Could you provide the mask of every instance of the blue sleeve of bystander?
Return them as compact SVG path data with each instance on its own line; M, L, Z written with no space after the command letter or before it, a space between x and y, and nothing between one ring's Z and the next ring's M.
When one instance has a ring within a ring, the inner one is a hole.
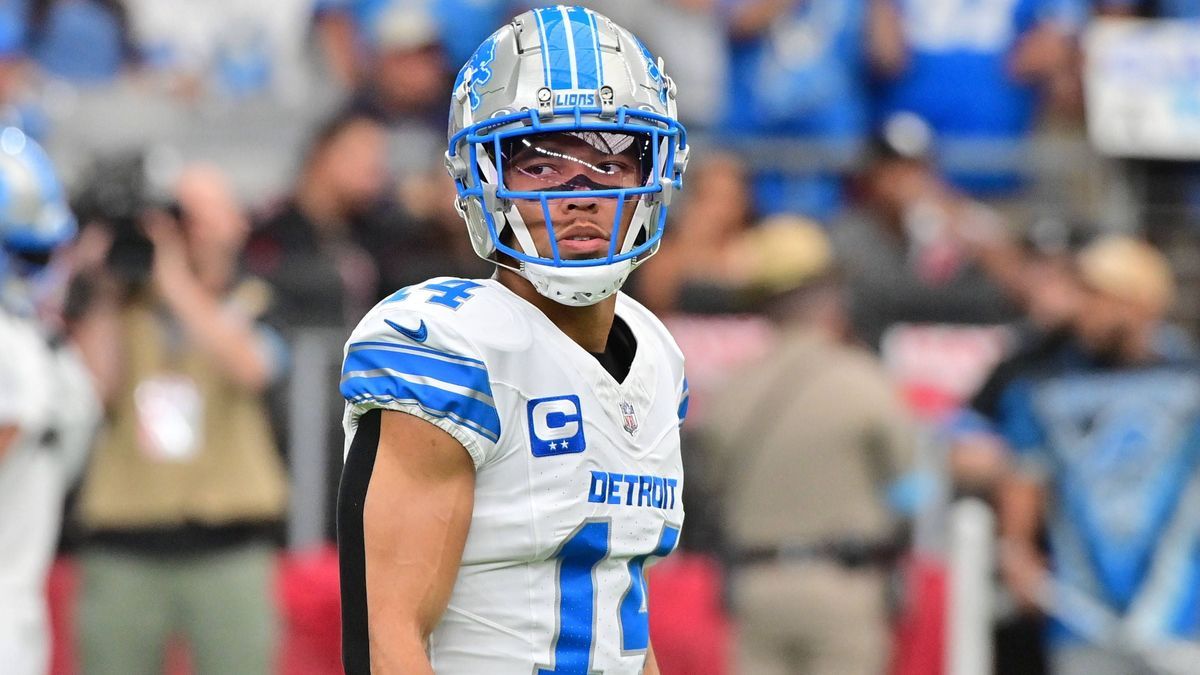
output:
M1048 467L1045 429L1038 415L1036 405L1036 382L1026 378L1021 378L1013 381L1004 391L1000 399L996 423L997 430L1014 454L1017 466L1035 472L1044 472Z

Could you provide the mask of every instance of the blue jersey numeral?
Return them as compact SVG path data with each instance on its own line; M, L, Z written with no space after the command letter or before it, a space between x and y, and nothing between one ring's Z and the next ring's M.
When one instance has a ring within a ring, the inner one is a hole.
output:
M462 280L452 280L443 282L426 284L423 289L434 292L427 302L441 305L457 310L464 302L472 297L471 292L482 285L474 281Z
M622 650L626 652L645 650L649 644L649 632L647 598L647 586L644 571L645 562L649 556L644 555L633 558L629 562L630 585L623 598L620 607L620 620L622 632ZM665 526L656 549L651 555L658 557L665 557L674 549L679 537L680 530L669 526Z
M483 285L473 281L457 279L417 286L406 287L396 292L385 301L388 302L396 302L406 300L413 290L422 290L431 293L426 303L443 305L455 310L459 309L465 301L471 299L473 290Z
M609 553L610 521L590 521L583 524L565 541L558 552L559 630L554 639L554 669L538 668L538 675L550 675L587 674L590 666L591 646L594 638L595 618L595 602L594 569Z
M591 659L596 627L596 592L594 574L596 566L609 555L611 523L607 520L586 522L574 531L558 550L558 633L553 638L554 668L539 667L536 675L587 675L592 669ZM649 555L634 557L629 563L630 584L618 609L623 652L643 651L649 646L649 631L644 566ZM665 556L673 550L678 540L679 528L665 526L653 556Z

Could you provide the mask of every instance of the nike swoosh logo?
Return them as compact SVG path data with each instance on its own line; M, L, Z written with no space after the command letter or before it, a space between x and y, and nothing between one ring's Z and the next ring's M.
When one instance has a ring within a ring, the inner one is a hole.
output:
M421 320L420 325L415 329L406 328L390 320L384 319L389 326L405 336L419 343L425 342L428 336L428 331L425 322Z

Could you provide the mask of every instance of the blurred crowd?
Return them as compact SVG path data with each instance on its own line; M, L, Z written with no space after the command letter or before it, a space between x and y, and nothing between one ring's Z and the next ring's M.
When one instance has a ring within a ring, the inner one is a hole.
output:
M1191 315L1200 239L1200 164L1102 158L1086 141L1083 34L1100 16L1200 20L1200 3L1174 0L597 0L585 3L639 34L679 84L681 115L696 148L661 251L631 278L629 292L665 319L687 357L692 407L685 430L688 525L681 552L654 569L651 596L655 652L664 673L981 673L944 666L959 640L954 559L961 543L948 523L961 503L984 503L981 608L969 617L987 637L975 658L1000 673L1200 673L1200 377ZM342 448L338 370L345 335L368 308L398 289L434 276L486 277L492 268L472 252L442 163L450 85L473 48L529 0L0 0L0 403L0 662L20 673L338 673L336 561L328 559ZM9 384L35 381L42 404ZM53 613L41 600L49 574Z

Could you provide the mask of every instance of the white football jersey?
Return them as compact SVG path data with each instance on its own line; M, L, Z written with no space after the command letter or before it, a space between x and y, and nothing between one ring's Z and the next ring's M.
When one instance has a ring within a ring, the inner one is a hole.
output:
M54 455L45 451L44 441L51 426L55 376L50 351L37 325L31 320L8 313L0 307L0 427L13 426L18 430L14 440L0 456L0 553L0 661L3 672L21 675L47 672L49 653L49 633L44 596L45 578L57 540L60 510L65 488Z
M17 590L41 592L45 563L49 557L57 537L57 519L51 527L55 531L47 534L39 525L46 519L45 512L57 512L63 491L53 469L54 456L43 451L44 441L51 428L56 374L49 348L37 324L26 318L13 315L0 308L0 427L13 426L17 431L14 441L0 457L0 549L7 553L0 557L0 599Z
M678 428L687 409L682 355L659 320L626 295L618 296L616 312L637 339L636 353L627 377L619 384L596 359L559 330L544 314L494 280L437 279L399 291L367 313L347 345L341 388L348 402L344 421L348 448L360 416L372 407L399 410L426 419L461 441L477 468L473 517L449 606L429 642L434 671L444 674L547 675L554 673L640 674L649 642L645 566L676 548L684 515L682 505L683 478Z
M0 549L11 554L0 558L0 588L10 588L19 583L39 597L43 592L44 576L57 543L62 500L71 484L77 479L102 412L93 381L76 349L66 345L52 348L36 320L0 310L0 426L15 426L18 431L15 441L0 458Z

